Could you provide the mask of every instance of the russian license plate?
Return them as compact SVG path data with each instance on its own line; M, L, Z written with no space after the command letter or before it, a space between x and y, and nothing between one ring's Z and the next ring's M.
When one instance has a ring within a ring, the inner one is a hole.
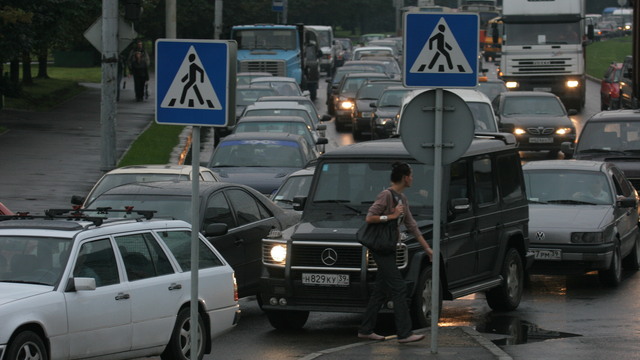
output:
M350 278L349 275L343 274L329 274L307 273L302 273L302 281L304 285L319 286L349 286L350 282Z
M553 143L554 141L553 137L530 137L529 140L530 143Z
M551 88L549 87L535 87L534 86L533 91L538 91L551 92Z
M561 260L562 256L562 250L558 249L531 249L531 250L534 254L534 258L537 260Z

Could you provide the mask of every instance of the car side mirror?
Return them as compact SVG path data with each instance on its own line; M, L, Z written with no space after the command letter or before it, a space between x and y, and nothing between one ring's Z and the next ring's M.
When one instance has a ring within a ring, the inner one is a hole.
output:
M369 104L371 108L377 108L377 104L374 102L372 102Z
M316 127L316 128L318 131L322 131L326 130L326 124L318 124Z
M635 197L623 197L625 198L618 199L617 202L617 206L623 208L636 208L637 206L637 201Z
M65 289L65 292L87 291L96 290L96 283L95 278L83 277L77 277L73 278L70 278Z
M578 113L579 112L575 109L569 109L568 111L568 115L571 116L577 115Z
M327 78L326 80L325 78L325 82L330 83L332 82L332 79L331 78Z
M206 237L210 237L221 236L227 234L228 230L228 228L227 224L221 223L211 223L206 226L204 230L204 234Z
M593 24L589 24L587 27L587 37L589 40L593 40L595 37L594 30L594 26Z
M328 144L328 139L324 137L321 137L317 139L316 144L317 145L323 145Z
M310 97L310 91L308 90L304 90L302 93L303 96Z
M575 144L572 142L564 142L562 143L561 144L561 150L565 156L565 157L573 155L575 151Z
M329 115L327 114L323 114L320 120L321 121L329 121L333 118Z
M308 197L302 196L297 196L293 198L293 210L300 211L302 211L304 208L307 198Z

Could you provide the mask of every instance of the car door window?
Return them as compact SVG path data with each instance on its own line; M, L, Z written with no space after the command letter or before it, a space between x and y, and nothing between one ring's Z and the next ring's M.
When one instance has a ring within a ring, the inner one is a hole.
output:
M497 157L498 182L501 198L504 203L512 203L523 198L524 192L521 185L520 174L517 166L514 166L515 162L519 161L517 153Z
M616 192L616 195L627 197L632 197L632 190L631 186L628 181L625 180L624 175L620 171L616 169L611 170Z
M213 223L222 223L227 225L228 229L232 229L238 226L234 217L231 211L231 209L227 200L222 192L217 192L208 199L203 221L203 227Z
M84 243L81 247L74 268L73 277L85 277L94 278L96 283L96 287L110 285L120 283L117 265L113 249L108 238Z
M191 231L163 231L158 233L159 238L161 239L170 250L178 262L183 272L190 271L191 269ZM222 261L207 245L200 241L199 250L199 261L198 268L202 269L215 267L224 265Z
M480 206L486 204L495 203L496 197L496 193L495 186L492 175L492 161L490 157L486 156L482 156L474 160L473 165L473 172L475 192L475 197L476 203Z
M226 192L236 212L238 221L238 226L246 225L261 220L263 217L260 208L261 204L258 203L255 198L243 190L237 189L232 189Z
M153 236L149 233L140 233L121 236L115 238L123 259L129 281L131 281L169 274L174 272L170 262L168 258Z

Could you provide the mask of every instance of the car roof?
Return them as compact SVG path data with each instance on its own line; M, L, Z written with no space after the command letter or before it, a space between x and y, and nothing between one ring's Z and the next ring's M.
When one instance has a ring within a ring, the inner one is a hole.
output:
M313 102L310 98L306 96L294 95L273 95L269 96L264 96L259 98L259 102L283 101L288 102L297 102L302 101L309 102L313 103Z
M538 161L531 161L523 165L523 170L563 170L561 169L576 171L589 171L600 172L609 167L616 166L611 163L602 161L584 160L542 160Z
M391 79L388 75L384 73L374 72L349 72L351 73L346 73L343 78L343 80L349 78L386 78Z
M252 122L299 122L303 123L307 126L307 120L299 116L246 116L239 119L236 125L241 123Z
M604 111L597 113L587 120L587 122L606 122L635 121L640 121L640 110L634 109L627 109L623 110Z
M220 143L231 141L254 140L265 140L288 141L294 141L300 143L307 143L303 136L289 133L263 132L247 132L245 133L233 133L224 137L220 141Z
M505 97L530 97L534 96L545 97L558 97L554 94L549 92L539 91L507 91L509 92L504 92L500 94L500 96Z
M264 76L266 77L257 77L251 80L251 83L266 82L292 82L297 83L295 79L295 78L279 76L272 76L268 77Z
M191 182L183 181L154 181L156 182L134 183L121 185L108 190L95 199L99 199L105 195L140 194L175 196L187 196L191 194L192 190L192 186ZM199 193L202 194L209 193L232 185L236 185L247 188L243 185L237 184L232 184L224 182L201 182L199 185Z
M447 88L443 90L449 91L455 94L461 98L466 102L483 102L491 105L491 100L483 93L479 90L475 89L453 88ZM434 89L426 89L417 89L413 90L405 95L404 102L405 104L418 95L422 93Z
M283 110L288 109L301 109L307 111L307 109L305 106L293 101L259 101L247 106L246 111L253 109L279 109Z
M337 158L342 159L347 158L370 159L401 159L412 160L413 158L406 149L400 138L391 138L387 139L366 141L344 146L328 151L320 156L319 160ZM464 156L482 154L509 149L516 149L516 144L515 138L512 134L506 133L486 133L478 134L477 132Z
M150 164L146 165L134 165L126 166L114 169L108 172L107 174L129 174L133 173L138 174L142 174L146 173L153 174L183 174L187 175L191 173L192 169L191 165L157 164ZM201 166L199 171L208 170L207 168Z

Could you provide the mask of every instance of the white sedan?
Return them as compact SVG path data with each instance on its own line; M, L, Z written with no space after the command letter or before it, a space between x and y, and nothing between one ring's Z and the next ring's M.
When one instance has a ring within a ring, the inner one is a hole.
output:
M13 216L0 216L0 360L108 358L123 359L159 355L164 359L186 359L190 357L190 254L191 225L183 221L173 220L122 219L114 220L86 216L79 211L70 214L54 211L43 217ZM235 326L238 320L239 308L233 270L211 244L200 234L199 257L199 355L211 352L211 339ZM221 234L227 230L225 225L213 224ZM148 218L150 213L140 212Z

